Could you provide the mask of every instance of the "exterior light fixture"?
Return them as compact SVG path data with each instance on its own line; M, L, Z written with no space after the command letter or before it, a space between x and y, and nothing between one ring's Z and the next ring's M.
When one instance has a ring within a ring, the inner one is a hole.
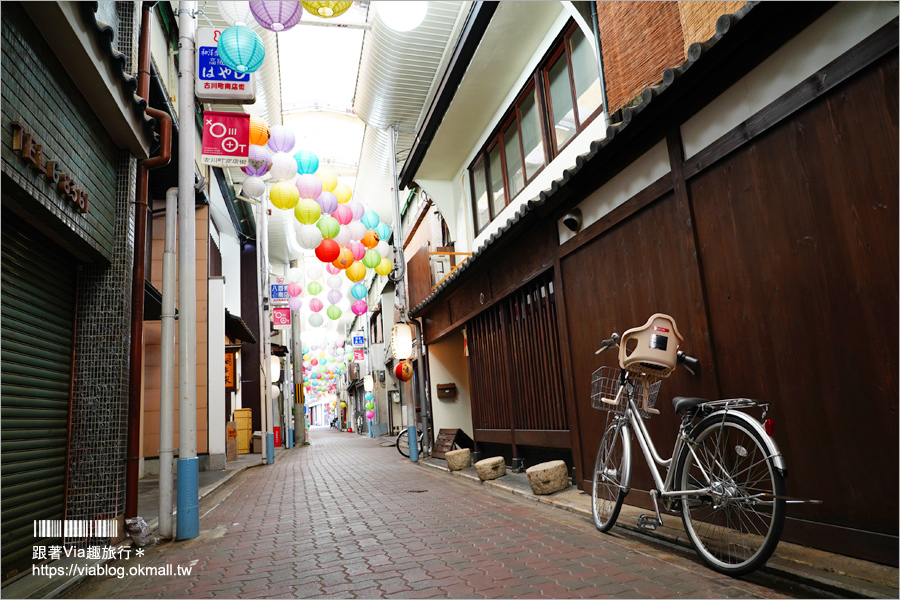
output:
M269 362L272 383L276 383L280 381L281 370L281 366L280 359L276 356L270 356L270 364Z
M391 346L394 357L398 360L402 361L411 358L412 354L412 329L407 323L399 323L394 325L391 336Z
M367 392L372 392L374 388L374 383L373 378L371 374L365 376L363 380L364 390Z
M390 29L399 32L406 32L416 28L421 24L426 15L428 2L424 1L391 1L383 0L375 3L379 16Z

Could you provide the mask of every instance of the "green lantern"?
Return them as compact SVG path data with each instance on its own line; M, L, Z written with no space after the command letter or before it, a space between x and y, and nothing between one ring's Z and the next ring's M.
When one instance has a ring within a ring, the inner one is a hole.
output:
M330 216L325 216L318 220L317 226L325 239L333 239L340 233L340 223L334 218Z
M378 251L373 249L368 249L363 258L363 265L368 268L373 269L379 265L381 261L382 257Z
M312 296L318 295L322 290L322 285L317 281L313 281L308 284L307 289L308 293Z
M342 313L341 309L336 305L331 305L327 310L327 315L330 319L335 320L339 319L341 317Z
M321 215L321 208L318 203L311 199L301 199L294 209L295 216L299 222L306 225L315 224Z

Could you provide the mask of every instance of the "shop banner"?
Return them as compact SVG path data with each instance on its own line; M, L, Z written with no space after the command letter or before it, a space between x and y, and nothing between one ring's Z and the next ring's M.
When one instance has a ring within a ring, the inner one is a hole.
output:
M203 118L204 122L202 145L202 163L206 165L224 167L240 167L248 165L250 115L245 113L231 113L206 111Z

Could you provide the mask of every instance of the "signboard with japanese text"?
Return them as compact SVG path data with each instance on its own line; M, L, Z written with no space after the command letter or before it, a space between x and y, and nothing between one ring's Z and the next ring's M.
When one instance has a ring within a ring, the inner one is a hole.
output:
M273 304L287 304L289 299L288 287L290 282L284 277L275 277L270 279L270 299Z
M203 117L204 125L202 143L202 163L207 165L223 167L239 167L248 165L249 145L249 130L250 114L206 111Z
M287 307L275 307L272 309L273 327L275 329L288 329L291 325L291 310Z
M365 348L356 348L353 350L354 356L354 362L365 362Z
M199 101L214 103L221 102L233 104L247 104L254 103L256 99L256 73L241 73L233 70L227 66L218 58L218 39L223 30L222 28L198 28L196 35L197 43L195 64L196 72L195 94Z
M355 348L365 347L366 343L364 332L361 331L353 333L351 340L351 345Z

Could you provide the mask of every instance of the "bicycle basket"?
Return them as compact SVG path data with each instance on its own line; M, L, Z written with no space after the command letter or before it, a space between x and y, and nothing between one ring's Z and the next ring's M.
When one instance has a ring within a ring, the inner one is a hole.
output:
M591 399L591 405L595 409L619 413L624 413L627 405L626 393L630 391L638 407L638 411L643 418L649 418L650 414L640 408L644 383L640 380L628 380L623 395L618 404L603 401L604 399L611 401L615 399L619 389L620 377L620 370L614 367L604 366L595 370L592 376ZM650 385L650 392L648 402L648 408L654 408L661 383L660 379Z

